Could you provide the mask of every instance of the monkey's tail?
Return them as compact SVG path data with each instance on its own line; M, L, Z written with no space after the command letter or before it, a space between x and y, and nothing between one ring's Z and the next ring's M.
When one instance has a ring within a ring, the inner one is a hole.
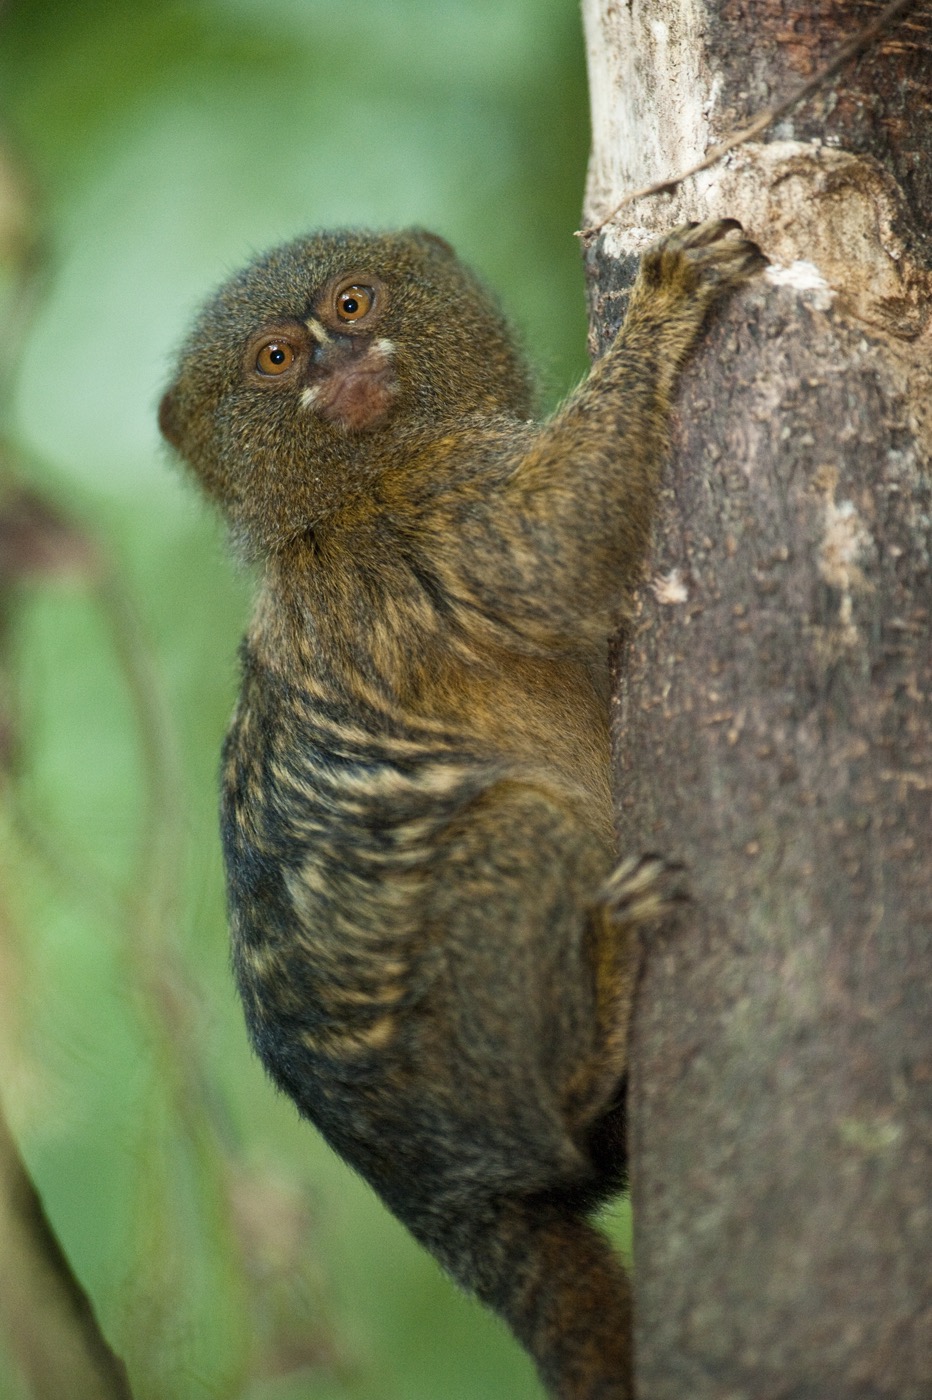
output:
M606 1238L570 1206L549 1199L506 1202L499 1210L489 1239L477 1241L470 1281L478 1296L504 1318L533 1358L549 1395L556 1400L632 1400L632 1312L629 1280Z

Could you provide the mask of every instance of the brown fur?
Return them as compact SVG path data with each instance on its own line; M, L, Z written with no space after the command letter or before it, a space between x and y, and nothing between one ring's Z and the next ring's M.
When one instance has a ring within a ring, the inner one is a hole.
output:
M533 422L530 377L495 302L444 242L426 233L316 235L267 253L219 291L196 323L160 412L161 427L229 518L237 545L260 566L257 606L243 649L243 689L223 755L223 820L234 964L251 1036L272 1077L455 1277L501 1313L533 1356L550 1394L563 1400L620 1400L631 1395L630 1288L618 1261L585 1216L624 1182L623 1083L640 925L664 910L664 864L650 858L613 867L604 646L640 573L649 539L674 379L713 301L762 265L760 253L723 222L676 230L645 256L620 335L580 388L549 421Z

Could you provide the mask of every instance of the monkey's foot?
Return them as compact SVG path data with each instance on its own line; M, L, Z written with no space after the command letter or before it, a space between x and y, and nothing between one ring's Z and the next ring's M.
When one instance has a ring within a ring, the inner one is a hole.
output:
M598 901L611 923L623 923L629 926L638 926L660 919L688 901L684 880L684 867L655 854L649 854L638 857L628 857L621 861L602 887Z

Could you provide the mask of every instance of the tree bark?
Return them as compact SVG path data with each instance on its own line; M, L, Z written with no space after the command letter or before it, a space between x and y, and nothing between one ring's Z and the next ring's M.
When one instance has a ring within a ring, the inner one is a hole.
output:
M737 216L775 265L717 316L682 382L653 561L619 652L615 731L618 822L623 850L658 849L687 863L693 906L650 944L634 1027L630 1103L638 1397L921 1400L932 1396L932 704L932 277L932 5L923 4L772 134L666 195L632 205L587 246L595 350L615 331L639 249L660 231L686 219ZM595 136L585 222L597 221L623 193L674 174L819 68L881 8L868 3L797 6L778 0L585 0Z

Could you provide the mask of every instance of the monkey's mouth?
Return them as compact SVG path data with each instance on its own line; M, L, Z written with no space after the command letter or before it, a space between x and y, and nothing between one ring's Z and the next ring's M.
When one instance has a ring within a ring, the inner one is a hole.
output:
M331 344L325 347L315 366L317 381L305 389L301 397L302 404L323 420L348 431L363 431L376 426L386 417L398 392L398 381L393 362L395 345L387 339L378 339L362 351L356 345L345 347Z

